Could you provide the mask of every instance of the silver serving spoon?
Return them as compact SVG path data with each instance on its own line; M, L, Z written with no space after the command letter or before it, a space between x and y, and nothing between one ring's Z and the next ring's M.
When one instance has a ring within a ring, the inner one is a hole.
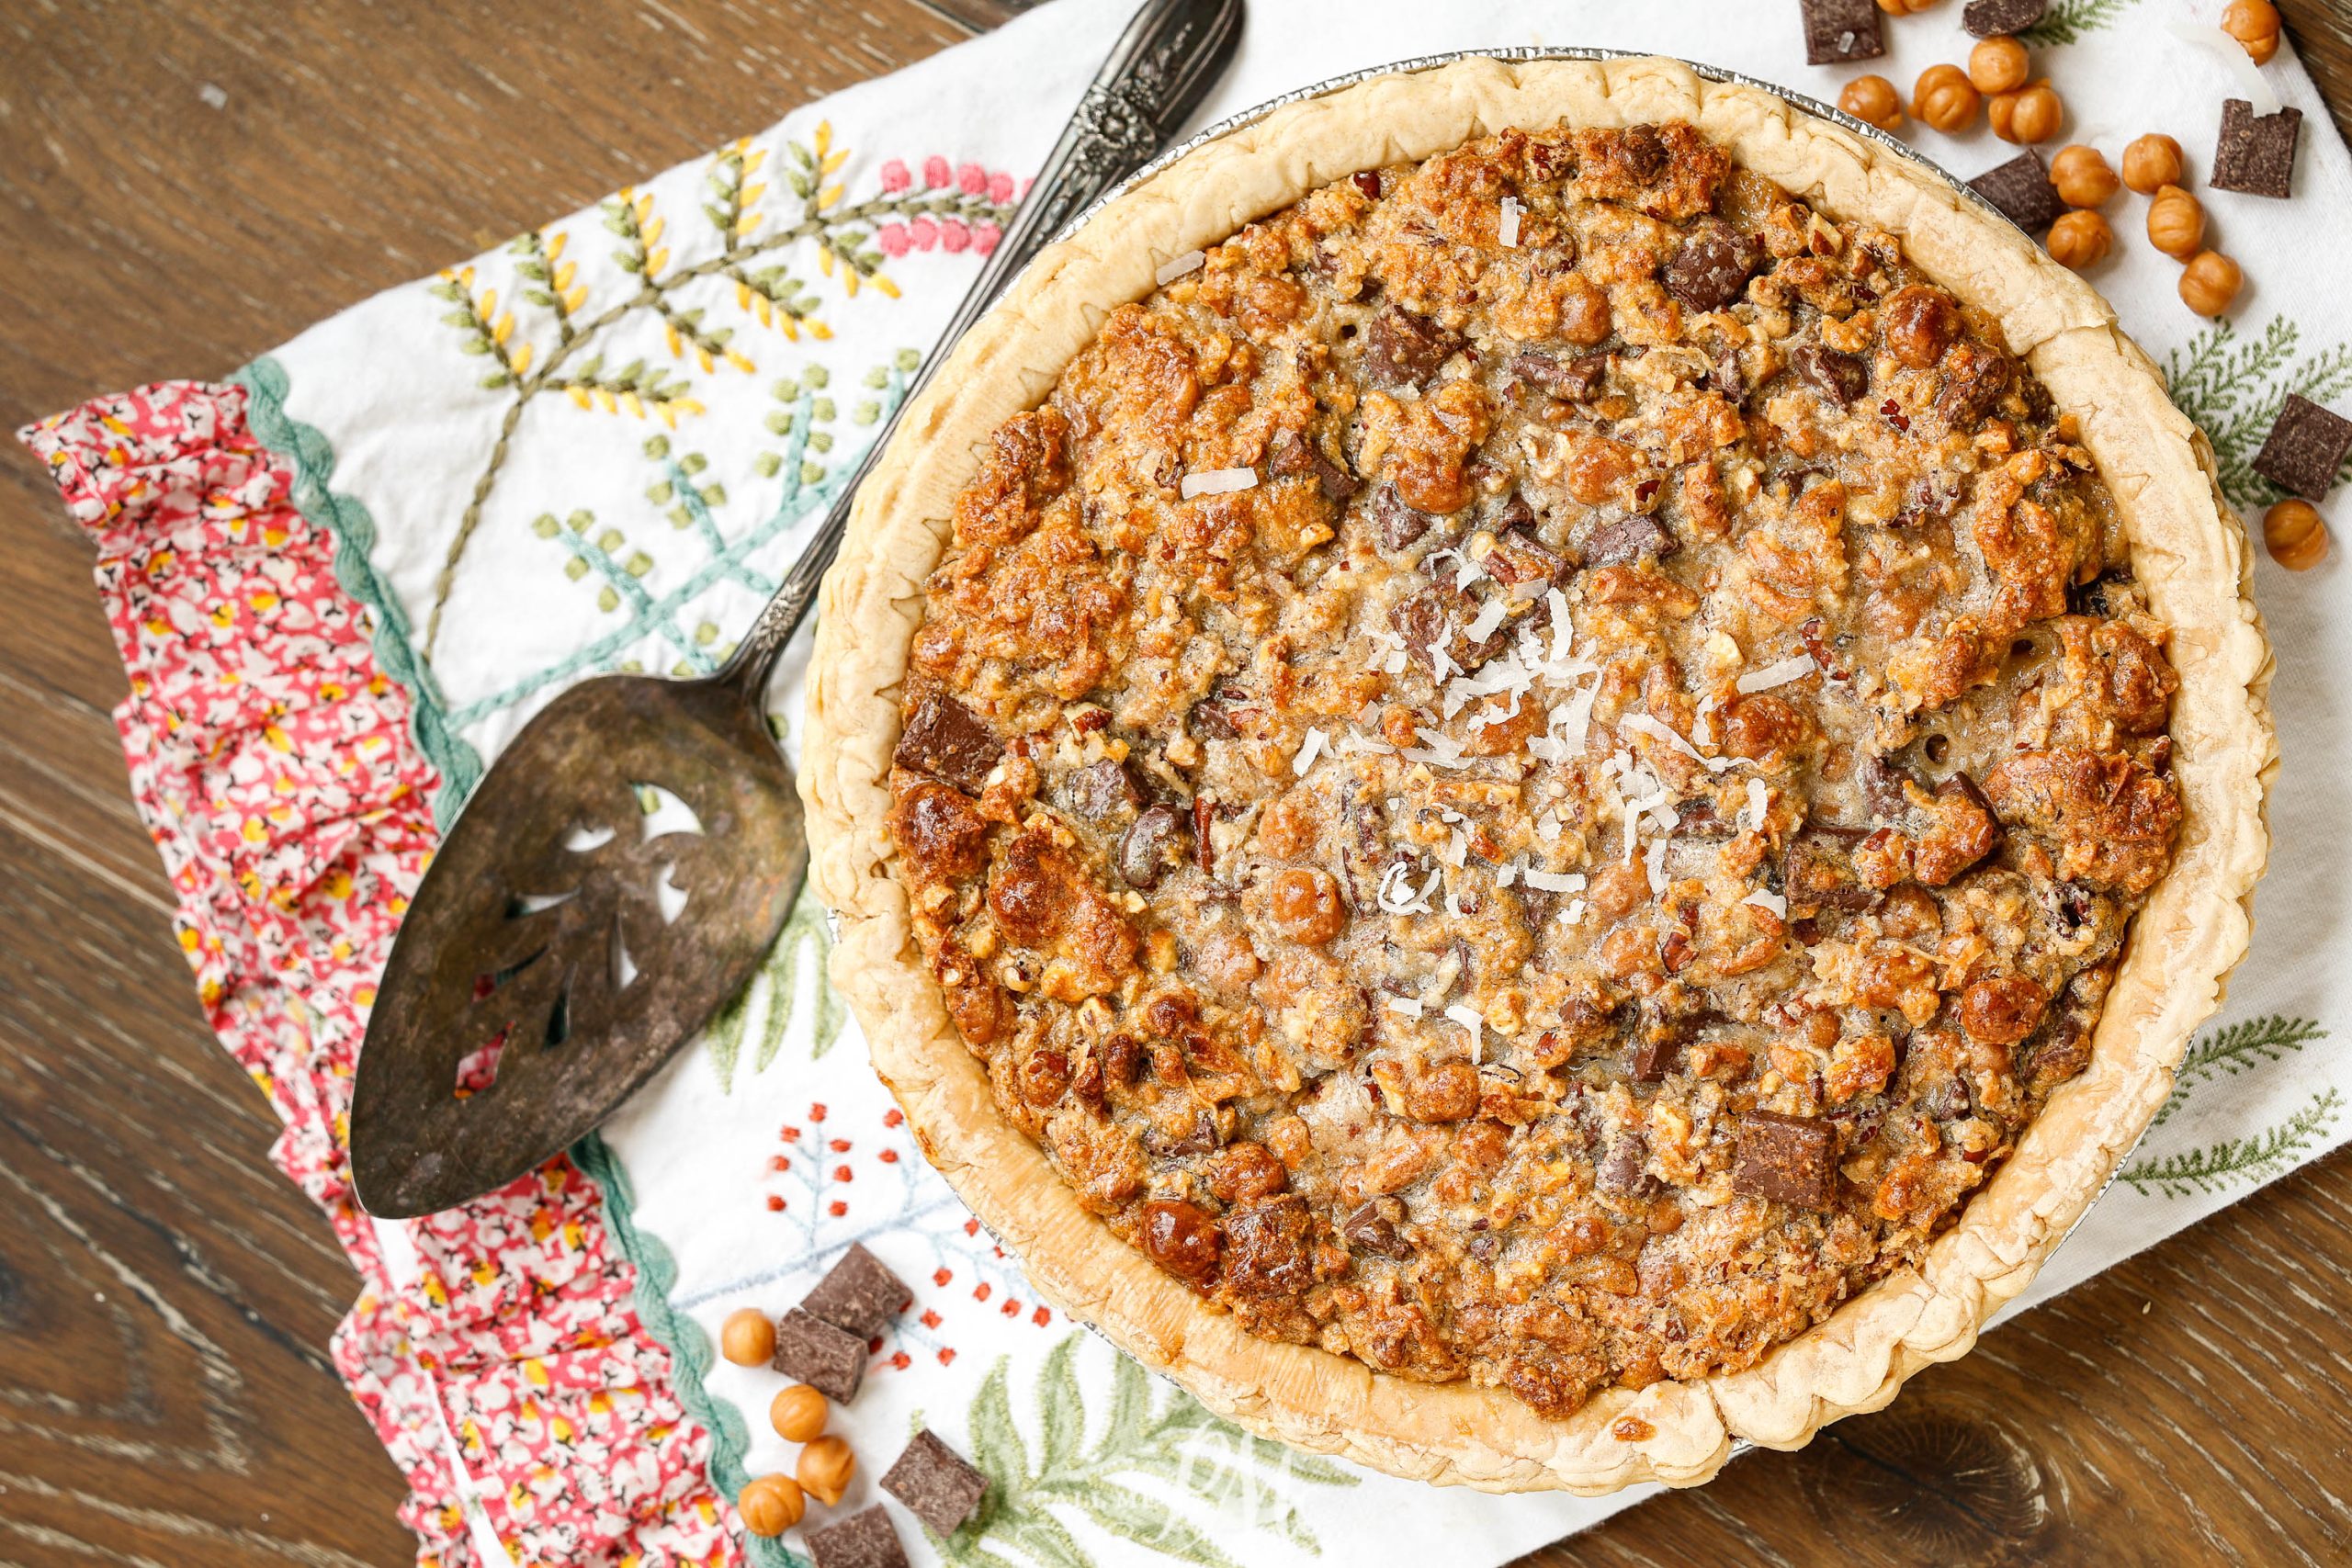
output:
M892 433L893 414L842 491L808 548L722 669L705 680L596 677L569 690L526 725L476 788L422 881L384 974L356 1070L349 1137L356 1197L376 1216L413 1217L447 1208L518 1178L594 1129L743 987L775 942L805 880L808 851L794 777L765 722L764 690L779 656L806 616L846 527L854 492ZM1204 99L1238 42L1243 0L1147 0L1105 61L992 255L899 405L901 412L1003 286L1077 213L1157 152Z

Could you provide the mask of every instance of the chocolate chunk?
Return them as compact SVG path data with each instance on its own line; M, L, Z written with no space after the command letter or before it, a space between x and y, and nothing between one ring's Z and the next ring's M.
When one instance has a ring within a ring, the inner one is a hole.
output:
M1166 870L1182 863L1189 838L1183 818L1175 807L1163 804L1147 808L1121 839L1117 853L1119 874L1132 887L1147 890L1156 886Z
M1072 772L1063 782L1061 793L1066 807L1076 816L1101 826L1141 807L1141 795L1125 763L1108 757Z
M814 1568L908 1568L908 1557L883 1507L877 1504L822 1529L811 1529L805 1540Z
M776 1346L772 1363L775 1370L798 1382L805 1382L838 1403L846 1404L854 1399L860 1388L868 1353L865 1340L797 1307L786 1314L776 1326Z
M1554 396L1571 401L1588 401L1596 397L1605 384L1611 355L1599 352L1583 355L1565 362L1545 354L1521 353L1511 361L1510 368L1518 379L1536 385Z
M1851 402L1869 389L1869 367L1860 357L1827 348L1816 343L1808 343L1796 347L1791 355L1791 365L1801 378L1840 403Z
M1905 784L1919 784L1920 781L1907 768L1883 756L1871 755L1863 758L1857 767L1857 777L1865 799L1874 818L1887 821L1897 819L1908 809L1908 799L1904 788Z
M2066 209L2040 156L2030 150L1969 180L1969 187L2028 233L2041 234Z
M1496 513L1495 524L1498 531L1518 530L1531 533L1537 525L1536 514L1522 492L1514 489Z
M1430 514L1415 510L1404 502L1393 485L1384 485L1376 494L1372 504L1374 530L1380 547L1389 553L1402 551L1416 542L1428 531L1433 520Z
M2225 100L2210 183L2213 188L2281 198L2290 197L2301 111L2289 107L2268 116L2255 116L2247 100Z
M1826 1120L1754 1111L1740 1117L1736 1124L1737 1150L1732 1182L1736 1191L1801 1208L1826 1213L1834 1204L1837 1129Z
M1190 1155L1214 1153L1223 1144L1216 1122L1207 1111L1200 1110L1176 1133L1159 1126L1148 1127L1143 1134L1142 1142L1148 1151L1157 1156L1170 1158Z
M1629 1071L1634 1082L1648 1084L1660 1083L1681 1066L1682 1042L1671 1032L1657 1034L1645 1032L1634 1041Z
M2256 472L2288 491L2316 502L2324 500L2335 481L2348 449L2352 451L2352 423L2298 394L2289 394L2252 466Z
M987 724L955 698L937 693L925 693L908 719L893 760L898 765L934 775L970 793L978 794L1003 751L1003 746Z
M1326 457L1310 436L1286 432L1270 455L1270 471L1282 476L1308 475L1316 479L1325 499L1343 503L1361 488L1359 479Z
M1715 311L1736 301L1745 291L1749 278L1762 259L1762 249L1755 241L1718 223L1702 230L1688 241L1663 270L1662 280L1667 291L1690 309L1702 311Z
M1374 378L1390 384L1424 385L1466 341L1461 334L1444 328L1433 320L1392 305L1384 308L1374 316L1367 333L1367 364Z
M1396 1199L1383 1198L1365 1202L1345 1217L1340 1224L1340 1235L1357 1248L1400 1260L1410 1259L1416 1254L1412 1243L1403 1236L1397 1223L1404 1213L1403 1205Z
M1977 38L2014 35L2024 31L2041 21L2047 8L2047 0L1969 0L1962 13L1962 26L1967 32Z
M1632 513L1607 523L1593 531L1583 551L1587 568L1627 564L1646 557L1662 558L1677 552L1679 543L1665 525L1648 514Z
M881 1480L880 1485L918 1517L927 1529L941 1536L950 1536L977 1512L988 1484L984 1474L927 1428L918 1432Z
M1487 574L1508 586L1555 580L1566 571L1567 564L1564 557L1543 544L1523 527L1512 526L1500 535L1494 547L1481 563Z
M1880 13L1875 0L1800 0L1809 64L1821 65L1878 57L1884 52Z
M1639 1132L1626 1131L1610 1144L1608 1151L1596 1168L1595 1190L1604 1194L1627 1199L1644 1199L1656 1195L1659 1185L1645 1170L1648 1155L1645 1138Z
M1782 853L1781 873L1783 890L1792 908L1809 907L1852 912L1871 908L1878 900L1878 895L1861 885L1850 861L1853 847L1868 836L1868 830L1809 821L1792 834Z
M861 1244L854 1244L802 1303L802 1309L861 1339L870 1339L882 1331L911 1300L911 1292L877 1258Z

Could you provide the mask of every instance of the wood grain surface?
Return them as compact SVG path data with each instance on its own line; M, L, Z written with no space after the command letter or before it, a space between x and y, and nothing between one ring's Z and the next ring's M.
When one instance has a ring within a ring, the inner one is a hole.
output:
M398 1478L333 1375L323 1347L356 1283L313 1208L265 1163L274 1120L204 1027L169 925L170 890L130 805L109 710L124 686L88 577L90 553L28 453L0 447L0 543L12 604L0 621L0 1564L390 1565L411 1560ZM144 379L218 376L346 303L487 246L855 80L904 64L1011 14L1002 0L621 0L597 6L380 6L360 0L7 0L0 29L0 430ZM1889 1411L1835 1426L1802 1453L1749 1455L1705 1490L1665 1496L1527 1561L1544 1564L2352 1562L2352 1159L2339 1154L1995 1333L1966 1360L1922 1374ZM2352 101L2352 20L2336 0L2289 0L2290 25L2342 120Z

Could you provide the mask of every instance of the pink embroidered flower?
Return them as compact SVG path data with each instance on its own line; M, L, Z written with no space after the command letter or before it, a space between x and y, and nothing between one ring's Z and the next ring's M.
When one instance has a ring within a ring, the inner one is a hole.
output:
M906 226L896 222L879 225L876 236L877 243L886 255L894 258L905 256L911 247L911 242Z
M917 216L910 220L907 226L910 238L915 248L927 252L932 251L939 240L938 225L928 216Z
M948 186L952 181L950 166L945 157L934 154L925 159L923 165L923 178L926 188L937 188Z
M911 186L911 174L907 165L901 159L892 158L883 164L879 172L880 184L885 192L894 194L903 192Z
M995 222L981 220L972 225L970 243L976 254L985 257L991 254L1001 238L1001 231Z
M949 254L961 254L971 243L970 230L959 220L949 218L940 220L940 243L943 249Z
M988 175L986 170L976 163L968 163L959 166L957 170L957 183L966 193L976 196L984 195L988 187Z
M990 201L999 205L1006 205L1012 200L1014 184L1013 177L1009 172L1001 171L989 175L986 192Z

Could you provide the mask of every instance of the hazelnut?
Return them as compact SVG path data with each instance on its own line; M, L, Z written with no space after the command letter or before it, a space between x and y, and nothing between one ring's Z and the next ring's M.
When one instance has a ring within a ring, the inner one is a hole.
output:
M2074 143L2061 150L2050 163L2050 176L2062 200L2071 207L2082 209L2100 208L2114 196L2121 185L2112 168L2094 147Z
M2234 261L2216 252L2209 250L2199 252L2186 264L2179 284L2181 300L2196 314L2209 318L2219 317L2229 309L2243 287L2243 271Z
M2206 227L2205 214L2199 198L2177 186L2165 186L2157 192L2149 209L2145 226L2150 244L2164 254L2185 262L2200 249Z
M828 1416L828 1402L820 1392L806 1384L793 1384L779 1392L772 1401L769 1413L772 1425L779 1436L789 1441L806 1444L822 1434Z
M2166 186L2179 186L2185 177L2181 149L2175 138L2160 133L2147 133L2137 138L2127 146L2122 156L2121 177L2124 185L2141 195L2154 195Z
M1944 63L1932 66L1921 73L1915 85L1910 113L1931 128L1949 134L1963 130L1973 121L1981 103L1980 95L1959 66Z
M2281 15L2271 0L2233 0L2223 12L2221 23L2222 29L2237 39L2256 64L2267 63L2278 51L2281 36Z
M2080 273L2106 258L2112 249L2114 237L2109 223L2098 212L2086 209L2066 212L2054 221L2047 235L2046 247L2051 256L2061 264Z
M855 1468L854 1455L846 1441L838 1436L824 1435L803 1446L795 1470L800 1487L830 1507L837 1505L846 1491Z
M745 1529L757 1537L777 1537L800 1521L806 1510L803 1490L794 1480L780 1474L767 1474L748 1482L739 1495L737 1507Z
M721 1353L729 1362L742 1366L765 1365L773 1359L775 1348L775 1324L765 1314L758 1309L746 1307L730 1314L723 1322L721 1332Z
M1904 118L1900 97L1893 84L1885 76L1866 74L1848 83L1839 95L1837 107L1856 118L1884 130L1895 130L1902 123Z
M1938 4L1939 0L1877 0L1880 9L1889 15L1901 16L1921 13Z
M1996 96L1988 102L1987 112L1992 128L1998 138L2015 143L2032 145L2043 142L2058 133L2065 119L2063 102L2046 79L2021 88Z
M2030 75L2030 59L2025 46L2013 36L1995 36L1979 40L1970 52L1966 74L1980 93L1990 95L2004 93L2021 87Z
M2263 520L2264 543L2278 564L2290 570L2304 571L2322 561L2327 551L2330 537L2324 516L2309 502L2297 497L2282 500L2268 509Z

